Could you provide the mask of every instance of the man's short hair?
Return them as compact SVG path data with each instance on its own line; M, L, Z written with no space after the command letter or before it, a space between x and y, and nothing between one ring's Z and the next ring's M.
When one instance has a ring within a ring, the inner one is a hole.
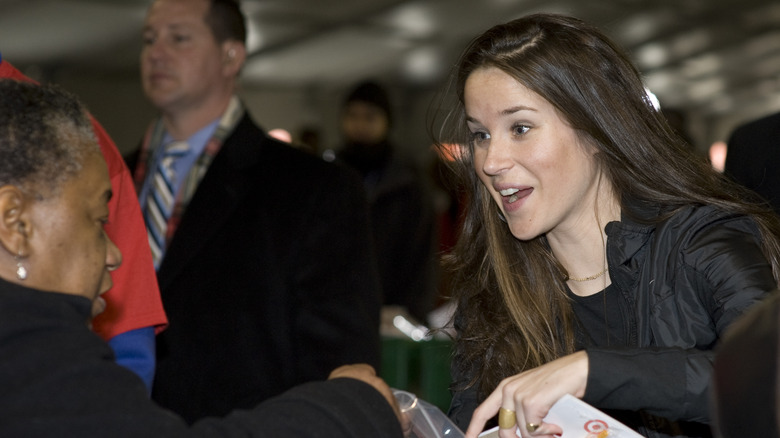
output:
M221 43L230 40L236 40L246 45L246 21L243 13L237 0L210 0L210 8L205 18L205 22L210 28L217 42Z

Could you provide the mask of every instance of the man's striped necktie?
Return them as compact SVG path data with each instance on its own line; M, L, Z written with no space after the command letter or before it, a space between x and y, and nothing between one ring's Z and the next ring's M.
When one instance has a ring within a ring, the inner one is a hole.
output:
M173 188L177 180L177 176L174 169L174 162L179 158L187 154L189 147L185 141L176 141L166 145L162 158L158 164L147 196L145 212L145 219L149 241L152 252L155 268L158 268L165 250L167 226L175 205L175 195Z

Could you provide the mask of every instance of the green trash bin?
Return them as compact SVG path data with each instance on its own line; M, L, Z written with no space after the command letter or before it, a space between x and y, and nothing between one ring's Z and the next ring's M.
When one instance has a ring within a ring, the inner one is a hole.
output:
M419 343L420 353L419 369L420 387L419 397L438 407L446 413L449 408L451 400L451 394L449 389L451 382L451 377L450 368L452 348L452 342L447 339L434 339Z
M449 370L452 345L451 340L434 338L429 340L415 341L409 338L393 337L382 337L382 357L380 375L390 387L414 393L419 398L432 404L447 413L451 399L449 388L451 379Z
M418 370L412 370L412 365L419 361L419 352L418 343L409 339L390 337L383 337L382 341L381 364L380 374L390 387L411 392L412 388L416 383L414 377Z

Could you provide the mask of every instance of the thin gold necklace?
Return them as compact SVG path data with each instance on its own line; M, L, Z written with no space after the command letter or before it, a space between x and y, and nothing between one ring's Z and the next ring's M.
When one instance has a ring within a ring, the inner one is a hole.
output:
M591 281L600 277L606 273L608 269L608 266L607 266L600 272L596 274L586 277L582 278L578 278L568 277L568 280L579 282Z

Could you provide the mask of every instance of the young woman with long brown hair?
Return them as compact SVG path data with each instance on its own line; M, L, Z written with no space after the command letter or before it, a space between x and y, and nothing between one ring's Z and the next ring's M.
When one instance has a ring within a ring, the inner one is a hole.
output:
M714 345L731 322L777 287L780 262L780 226L776 217L762 205L745 201L751 195L717 173L680 140L652 104L638 72L627 56L598 29L574 18L550 14L537 14L499 25L475 39L461 57L454 79L458 102L446 119L444 140L465 145L456 166L469 199L459 243L448 261L453 274L457 337L453 367L454 395L450 416L473 437L501 410L499 436L547 436L561 432L556 425L542 422L551 405L565 394L572 394L612 414L647 436L709 436L708 392Z

